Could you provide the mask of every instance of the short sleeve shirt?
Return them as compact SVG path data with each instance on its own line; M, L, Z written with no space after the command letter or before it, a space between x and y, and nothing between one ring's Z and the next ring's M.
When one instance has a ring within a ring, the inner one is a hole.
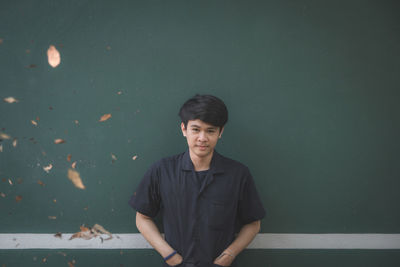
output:
M162 210L162 219L165 237L166 241L183 257L183 262L179 267L205 267L214 266L213 261L235 240L235 235L243 225L262 219L265 215L265 211L258 194L252 177L247 167L239 162L226 158L214 151L209 170L199 180L199 174L195 172L194 167L189 155L189 150L184 153L162 159L151 166L145 174L136 191L128 202L135 210L149 217L154 217ZM235 262L230 266L237 266ZM165 262L163 266L168 266Z

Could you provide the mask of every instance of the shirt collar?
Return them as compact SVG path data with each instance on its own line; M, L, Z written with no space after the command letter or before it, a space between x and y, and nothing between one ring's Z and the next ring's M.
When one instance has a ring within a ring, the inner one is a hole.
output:
M224 172L223 164L222 161L223 157L215 150L214 150L210 165L210 171L213 173L220 173ZM183 154L182 165L182 169L188 171L194 171L194 166L191 160L189 150L188 150Z

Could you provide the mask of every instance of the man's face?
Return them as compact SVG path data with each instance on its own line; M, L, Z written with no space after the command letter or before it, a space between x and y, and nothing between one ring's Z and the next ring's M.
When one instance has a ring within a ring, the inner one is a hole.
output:
M186 137L191 155L195 155L201 158L206 157L212 155L212 154L217 143L222 134L223 128L220 132L220 128L204 122L198 119L196 120L189 120L186 129L183 123L181 123L182 134Z

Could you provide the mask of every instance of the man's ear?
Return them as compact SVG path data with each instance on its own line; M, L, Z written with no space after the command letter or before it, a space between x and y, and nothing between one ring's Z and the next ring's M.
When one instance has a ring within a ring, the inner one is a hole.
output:
M219 134L219 137L220 139L224 130L224 127L222 127Z
M181 126L181 130L184 137L186 137L186 129L184 124L182 121Z

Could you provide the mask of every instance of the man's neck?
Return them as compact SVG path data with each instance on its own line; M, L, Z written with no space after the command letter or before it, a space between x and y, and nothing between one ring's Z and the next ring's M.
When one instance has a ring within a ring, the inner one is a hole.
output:
M200 171L209 170L211 161L214 151L205 157L199 157L190 151L189 150L190 157L194 167L195 171Z

